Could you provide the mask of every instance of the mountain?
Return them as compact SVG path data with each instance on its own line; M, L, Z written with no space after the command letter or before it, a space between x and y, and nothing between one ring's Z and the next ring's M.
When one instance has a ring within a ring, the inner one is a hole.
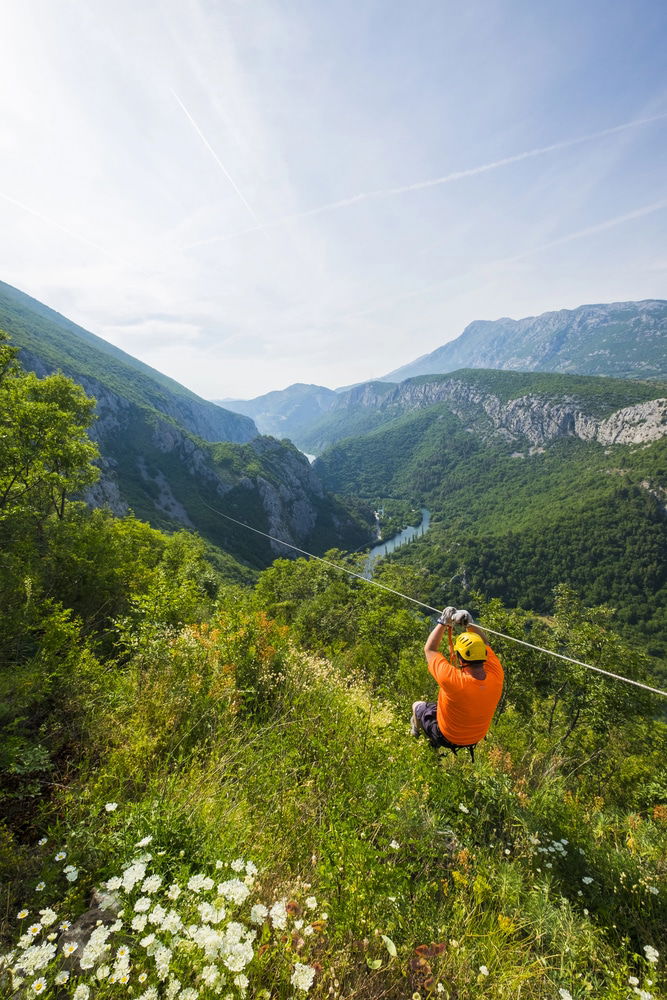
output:
M479 370L405 381L397 386L380 382L356 389L330 432L341 436L313 465L328 490L378 503L394 497L431 510L431 528L427 535L400 550L396 558L450 583L431 595L430 604L467 602L471 588L511 604L550 614L553 588L564 583L574 588L589 605L605 603L615 608L617 627L639 630L656 656L667 652L667 384L552 374L529 374Z
M254 419L260 432L280 438L287 437L295 441L316 421L333 406L337 398L337 392L324 387L310 384L296 383L283 390L273 391L250 400L233 400L215 401L236 413L243 414Z
M20 348L22 362L26 367L43 372L59 370L84 386L88 392L98 398L110 391L132 404L153 409L177 421L183 428L208 441L229 440L243 442L251 440L258 433L254 423L201 398L180 384L79 326L48 307L8 284L0 281L0 326L9 333L14 344Z
M383 380L396 382L420 375L450 372L460 368L493 368L514 370L559 372L634 378L667 378L667 300L647 300L637 302L585 305L572 310L560 310L518 320L504 318L493 321L476 321L467 326L459 337L424 356L383 376Z
M225 519L224 513L290 543L319 552L331 547L358 548L370 536L367 524L326 493L306 458L293 445L258 435L252 419L230 412L200 398L193 393L8 285L0 285L0 329L4 328L20 351L22 365L42 376L59 369L76 381L96 400L96 420L90 434L100 447L101 478L85 497L93 506L107 506L120 515L129 509L158 528L173 530L185 527L200 532L207 541L251 566L262 567L289 550Z
M495 414L499 422L512 420L512 415L522 409L530 410L537 403L538 420L545 419L542 406L555 402L564 428L579 414L610 415L614 410L653 400L666 392L664 383L542 373L501 372L490 370L464 370L448 375L422 376L396 384L380 381L364 383L338 395L330 410L301 435L297 443L307 451L320 452L342 439L367 433L410 412L441 403L448 403L455 412L465 412L466 404L476 398L484 400L489 413Z

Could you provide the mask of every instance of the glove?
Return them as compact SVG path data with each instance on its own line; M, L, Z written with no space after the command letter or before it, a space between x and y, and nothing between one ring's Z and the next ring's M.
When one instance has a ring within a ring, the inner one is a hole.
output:
M451 621L455 624L465 627L473 623L472 615L466 610L458 610L451 616Z
M452 606L448 606L444 608L441 614L437 620L437 624L446 626L452 623L453 617L456 613L456 608Z

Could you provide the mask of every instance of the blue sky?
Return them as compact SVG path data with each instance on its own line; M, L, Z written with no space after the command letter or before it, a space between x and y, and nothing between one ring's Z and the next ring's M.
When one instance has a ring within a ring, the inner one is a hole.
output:
M0 48L0 217L3 229L1 277L209 398L246 397L301 381L337 386L380 375L454 338L474 319L517 317L594 302L667 296L667 6L660 0L539 3L514 0L418 1L407 3L239 0L115 0L5 0Z

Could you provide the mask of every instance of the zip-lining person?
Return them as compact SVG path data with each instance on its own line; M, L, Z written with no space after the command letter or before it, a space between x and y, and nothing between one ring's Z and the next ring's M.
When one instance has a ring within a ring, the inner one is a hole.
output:
M418 701L412 705L411 734L417 738L422 730L432 746L448 748L456 754L459 749L468 749L474 763L474 748L486 735L502 693L504 674L502 665L488 643L485 631L475 624L469 612L449 606L444 609L429 637L424 648L428 669L438 684L439 690L437 703ZM446 630L449 630L451 662L438 650ZM464 628L452 645L451 630L454 624Z

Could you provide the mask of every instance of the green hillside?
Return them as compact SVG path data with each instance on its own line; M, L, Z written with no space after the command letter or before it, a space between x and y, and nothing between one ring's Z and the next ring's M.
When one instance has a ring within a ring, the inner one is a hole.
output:
M536 449L527 440L504 440L474 412L475 432L444 403L391 419L370 433L342 441L319 457L315 467L328 488L341 494L372 498L397 497L431 510L432 526L428 536L403 549L394 558L405 564L425 568L440 579L452 579L456 599L464 602L466 590L471 587L509 603L547 613L552 609L552 590L559 583L569 583L589 605L604 603L615 607L617 627L640 630L640 642L655 655L667 655L667 518L667 439L639 445L607 445L563 435ZM663 384L628 384L605 380L497 373L462 375L467 385L477 383L508 400L529 392L543 399L574 395L587 412L601 418L622 407L667 393ZM436 588L430 603L443 601Z
M9 285L0 281L0 329L6 330L15 345L21 348L26 366L40 365L42 372L59 370L78 381L88 380L139 407L149 407L174 418L188 430L208 440L250 440L257 432L251 420L225 410L201 398L178 383L68 320L53 310Z
M493 644L506 669L505 693L488 740L479 745L476 761L439 755L407 734L410 703L435 693L421 650L431 623L401 598L316 561L278 559L250 589L223 581L194 533L163 534L137 520L71 502L71 493L95 479L94 449L85 433L92 406L80 389L61 375L39 380L16 369L6 346L0 345L0 720L4 733L0 748L0 985L7 998L43 996L50 1000L177 1000L330 998L442 1000L623 1000L636 995L664 1000L667 914L667 732L660 698L504 640ZM651 677L651 660L612 631L605 608L586 609L568 587L559 587L550 621L472 596L471 608L482 625L644 682ZM387 566L378 582L421 598L437 581L422 568ZM215 461L234 464L239 456L223 449ZM355 569L359 563L334 551L328 556Z
M505 403L527 396L535 396L547 401L567 400L580 406L585 413L602 418L621 408L664 396L667 392L667 383L660 381L636 381L586 376L462 369L447 375L425 375L409 379L401 383L367 382L339 395L336 406L294 438L296 443L306 450L320 452L339 441L362 435L384 426L390 421L428 405L428 394L436 398L452 386L468 387L481 393L494 395L500 402Z

